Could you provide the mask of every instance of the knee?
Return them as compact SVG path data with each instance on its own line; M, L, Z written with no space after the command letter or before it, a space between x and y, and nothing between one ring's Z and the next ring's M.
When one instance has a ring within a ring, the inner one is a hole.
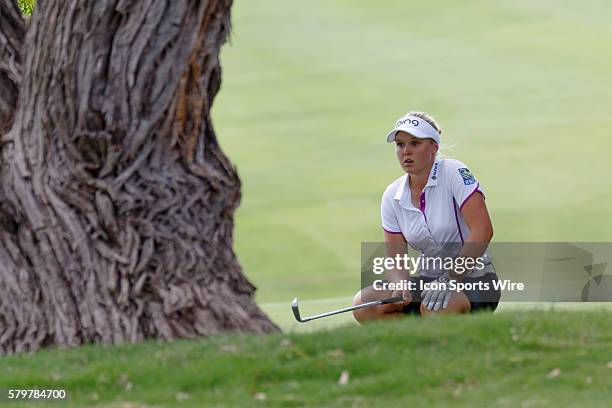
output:
M382 306L374 306L372 307L364 308L351 311L353 312L353 316L358 323L362 323L366 321L377 319L383 313ZM367 288L356 293L353 299L353 306L357 306L364 303L369 302L376 299L370 299L370 294L366 292Z
M353 314L354 319L359 323L363 323L364 321L368 320L366 315L363 313L363 309L358 309L360 310L355 310L352 312Z
M362 291L360 290L354 295L352 303L353 306L356 306L362 303L363 303L361 299L362 299Z
M403 308L403 304L396 303L394 304L388 304L375 306L354 310L353 311L353 316L357 322L362 323L366 321L388 318L403 315L400 313ZM367 289L357 292L353 299L353 306L355 306L378 299L369 292L363 293L368 290ZM391 294L385 294L386 296Z
M367 320L367 310L363 309L352 310L353 316L357 322L361 323L366 320ZM357 306L363 303L362 298L362 291L358 291L355 295L353 299L352 305Z

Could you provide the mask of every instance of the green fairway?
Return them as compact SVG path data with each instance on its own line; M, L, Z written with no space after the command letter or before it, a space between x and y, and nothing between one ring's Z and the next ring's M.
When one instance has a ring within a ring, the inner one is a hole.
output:
M607 407L612 393L612 335L607 328L612 317L610 312L528 312L406 320L373 324L366 330L356 327L345 327L308 334L279 334L267 336L220 336L209 339L168 343L147 342L143 344L117 347L86 346L71 350L46 350L31 356L9 357L0 360L0 383L5 387L66 389L70 396L69 402L53 403L34 402L30 407L78 407L91 406L124 408L175 407L368 407L443 406L472 407L490 406L503 407ZM6 408L26 405L3 403ZM344 371L345 384L338 383Z
M607 177L612 171L609 130L612 123L612 56L608 47L612 41L611 4L603 0L559 4L553 1L406 2L401 0L378 2L359 0L324 1L236 0L233 10L233 36L222 52L223 85L212 112L219 140L238 169L243 182L243 200L236 219L236 249L246 274L258 287L257 301L264 304L300 299L351 298L359 285L359 254L361 241L382 241L378 204L385 186L402 174L391 147L383 139L396 118L413 108L431 112L443 126L443 144L455 146L444 152L467 163L482 183L494 224L495 241L610 241L612 237L612 194Z

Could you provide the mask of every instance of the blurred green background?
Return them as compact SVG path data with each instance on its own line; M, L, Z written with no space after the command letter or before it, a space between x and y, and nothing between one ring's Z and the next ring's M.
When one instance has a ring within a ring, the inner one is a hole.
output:
M233 10L233 35L222 51L223 84L212 111L219 142L237 167L243 182L243 200L236 217L235 246L246 275L258 286L257 300L282 326L291 321L289 302L295 296L314 301L305 313L348 303L360 284L360 242L383 240L379 216L379 199L386 186L402 174L391 147L383 139L398 117L411 109L431 112L443 127L443 152L468 164L485 189L497 242L566 241L610 241L612 221L611 163L609 156L612 103L611 3L604 1L567 2L549 1L387 1L345 0L325 1L235 0Z

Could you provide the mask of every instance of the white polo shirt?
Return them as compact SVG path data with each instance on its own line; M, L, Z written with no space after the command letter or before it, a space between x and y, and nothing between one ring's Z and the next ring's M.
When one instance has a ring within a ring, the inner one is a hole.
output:
M469 197L478 192L484 194L476 178L462 162L452 159L436 159L431 169L428 181L421 194L419 209L412 204L410 189L408 185L408 173L402 176L387 187L382 197L381 208L382 225L385 231L394 234L402 234L410 246L428 257L443 256L448 256L448 246L442 247L448 243L463 243L470 231L461 213L461 209ZM426 270L422 269L418 273L424 276L439 276L443 271L434 269ZM469 276L476 277L492 271L492 266L488 266L481 270L475 269ZM456 251L460 250L460 245L451 245Z

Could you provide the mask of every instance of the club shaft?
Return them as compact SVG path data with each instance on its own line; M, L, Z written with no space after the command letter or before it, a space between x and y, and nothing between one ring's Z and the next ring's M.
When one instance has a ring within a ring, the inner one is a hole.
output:
M402 300L401 296L392 298L380 300L369 302L354 306L348 307L341 309L312 316L303 318L300 320L303 322L321 318L346 312L360 309L379 305L397 302Z

